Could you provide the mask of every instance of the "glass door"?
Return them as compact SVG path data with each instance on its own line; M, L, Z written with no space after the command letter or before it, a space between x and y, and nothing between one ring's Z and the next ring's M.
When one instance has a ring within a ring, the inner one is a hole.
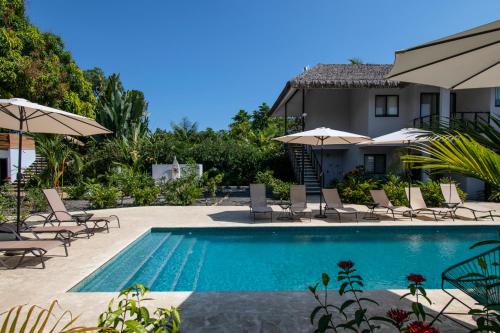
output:
M420 100L420 115L421 123L424 124L432 125L433 122L439 121L439 93L421 93Z

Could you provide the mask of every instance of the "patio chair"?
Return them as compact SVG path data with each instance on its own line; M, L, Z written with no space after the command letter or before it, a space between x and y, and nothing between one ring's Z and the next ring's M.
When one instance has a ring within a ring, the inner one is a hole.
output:
M48 223L52 225L57 222L59 226L62 222L75 222L79 225L87 225L87 223L93 223L92 232L99 228L104 227L109 233L109 225L114 219L117 223L120 229L120 222L118 216L114 215L106 216L101 216L88 213L84 211L80 212L68 212L56 189L44 189L43 192L47 200L52 212L47 218L45 223ZM99 225L104 222L103 226ZM79 218L83 216L83 219Z
M482 213L489 214L481 217L490 217L492 221L494 218L492 213L496 210L486 207L477 205L473 208L462 201L459 195L455 184L440 184L442 193L445 200L445 204L449 205L455 212L459 209L464 209L468 210L473 213L474 218L477 222L478 218L476 213Z
M323 196L326 204L325 209L325 215L329 211L333 211L338 217L339 221L341 221L341 214L354 214L356 220L358 223L358 213L365 213L349 207L344 207L340 197L337 188L332 189L322 189Z
M392 213L393 219L395 222L395 214L400 212L403 217L406 212L412 221L411 209L407 207L403 206L394 206L389 199L386 194L385 190L370 190L370 193L375 204L378 204L377 208L384 208Z
M77 238L78 235L85 234L88 239L92 234L91 230L85 225L76 225L72 226L66 225L61 225L57 226L53 225L47 226L46 223L48 217L41 214L32 214L22 221L21 222L21 227L20 232L23 233L28 232L33 234L37 239L39 234L54 234L54 239L58 239L63 241L70 246L72 239ZM44 220L38 221L27 221L35 216L39 216ZM43 221L43 225L35 224ZM50 222L47 223L51 224Z
M454 221L454 214L453 209L449 208L433 207L427 207L422 195L421 191L419 187L412 187L409 189L405 187L405 192L407 197L409 201L412 214L417 214L423 212L429 212L433 214L435 220L437 221L437 215L445 217L449 214Z
M481 306L488 306L489 310L500 311L500 245L485 252L451 266L442 273L442 290L450 296L450 300L433 320L431 324L437 320L442 315L466 328L464 324L448 316L448 314L468 315L468 313L446 313L445 310L449 307L452 302L457 301L469 309L472 308L463 301L457 298L456 294L452 294L447 284L451 285L453 289L457 289L473 299Z
M306 189L304 185L290 185L290 209L292 216L299 216L299 217L308 215L311 222L312 216L312 209L307 207Z
M269 214L272 222L273 215L273 211L272 207L268 206L266 198L266 188L264 184L250 184L250 197L251 201L250 206L250 212L253 216L254 222L256 218L256 214Z
M8 269L15 269L20 265L25 258L26 255L30 253L39 258L43 269L45 269L44 256L48 251L60 246L63 245L66 257L68 256L68 252L66 244L64 241L57 240L27 239L22 237L15 232L13 228L9 227L5 222L0 225L0 253L9 254L20 254L21 255L17 262L13 265L8 265L5 259L0 256L0 265Z

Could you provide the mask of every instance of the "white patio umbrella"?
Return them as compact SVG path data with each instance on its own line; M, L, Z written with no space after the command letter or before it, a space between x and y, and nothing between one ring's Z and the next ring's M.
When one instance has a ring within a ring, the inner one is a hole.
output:
M371 139L369 137L361 135L322 127L315 129L297 133L295 133L273 139L285 143L289 143L309 145L319 146L321 147L320 162L320 179L321 187L324 188L323 163L323 149L324 145L337 145L354 144ZM322 208L323 196L320 190L320 214L315 217L325 218Z
M394 66L386 78L392 80L417 83L437 86L449 89L463 89L493 87L500 86L500 19L491 23L414 47L396 52Z
M414 128L403 128L403 129L380 136L374 138L370 140L359 143L359 145L368 147L369 146L379 145L380 146L402 146L406 145L408 150L411 144L416 143L427 142L432 134L432 132L420 129ZM407 173L408 183L409 190L411 188L411 184L412 180L411 173ZM408 191L409 201L411 198L411 191Z
M22 177L22 140L23 132L40 133L47 133L77 136L83 136L113 133L92 119L49 107L41 105L19 98L13 98L11 99L0 99L0 127L3 128L18 131L19 135L19 142L17 182L17 231L19 231L20 217L20 181Z

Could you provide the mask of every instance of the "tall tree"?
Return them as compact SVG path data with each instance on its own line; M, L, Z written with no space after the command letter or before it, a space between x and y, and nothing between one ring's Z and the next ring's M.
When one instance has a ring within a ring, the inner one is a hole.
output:
M148 104L144 97L144 94L140 91L133 90L127 91L123 88L119 75L113 73L106 81L106 85L99 97L96 113L96 120L104 126L113 131L116 137L124 137L128 138L132 136L141 136L148 133L148 115L147 110Z
M23 0L0 0L0 97L5 98L18 97L25 98L38 103L66 110L78 114L93 117L96 101L91 84L87 81L83 72L75 63L70 53L64 49L64 44L59 36L49 33L43 33L30 23L25 14L25 8Z

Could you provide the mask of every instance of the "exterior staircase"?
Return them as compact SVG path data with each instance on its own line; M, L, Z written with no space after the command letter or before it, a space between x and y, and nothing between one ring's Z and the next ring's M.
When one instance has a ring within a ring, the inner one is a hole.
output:
M301 183L302 167L302 157L304 157L304 182L306 189L307 194L319 194L321 189L319 174L319 164L314 153L311 149L306 149L303 153L304 146L300 145L288 145L288 150L290 159L293 166L294 171L297 182Z
M23 177L21 181L21 189L23 190L26 184L36 175L43 173L47 168L47 161L42 157L36 154L36 158L34 162L27 168L23 171ZM17 190L17 180L10 184L10 190L14 192Z

